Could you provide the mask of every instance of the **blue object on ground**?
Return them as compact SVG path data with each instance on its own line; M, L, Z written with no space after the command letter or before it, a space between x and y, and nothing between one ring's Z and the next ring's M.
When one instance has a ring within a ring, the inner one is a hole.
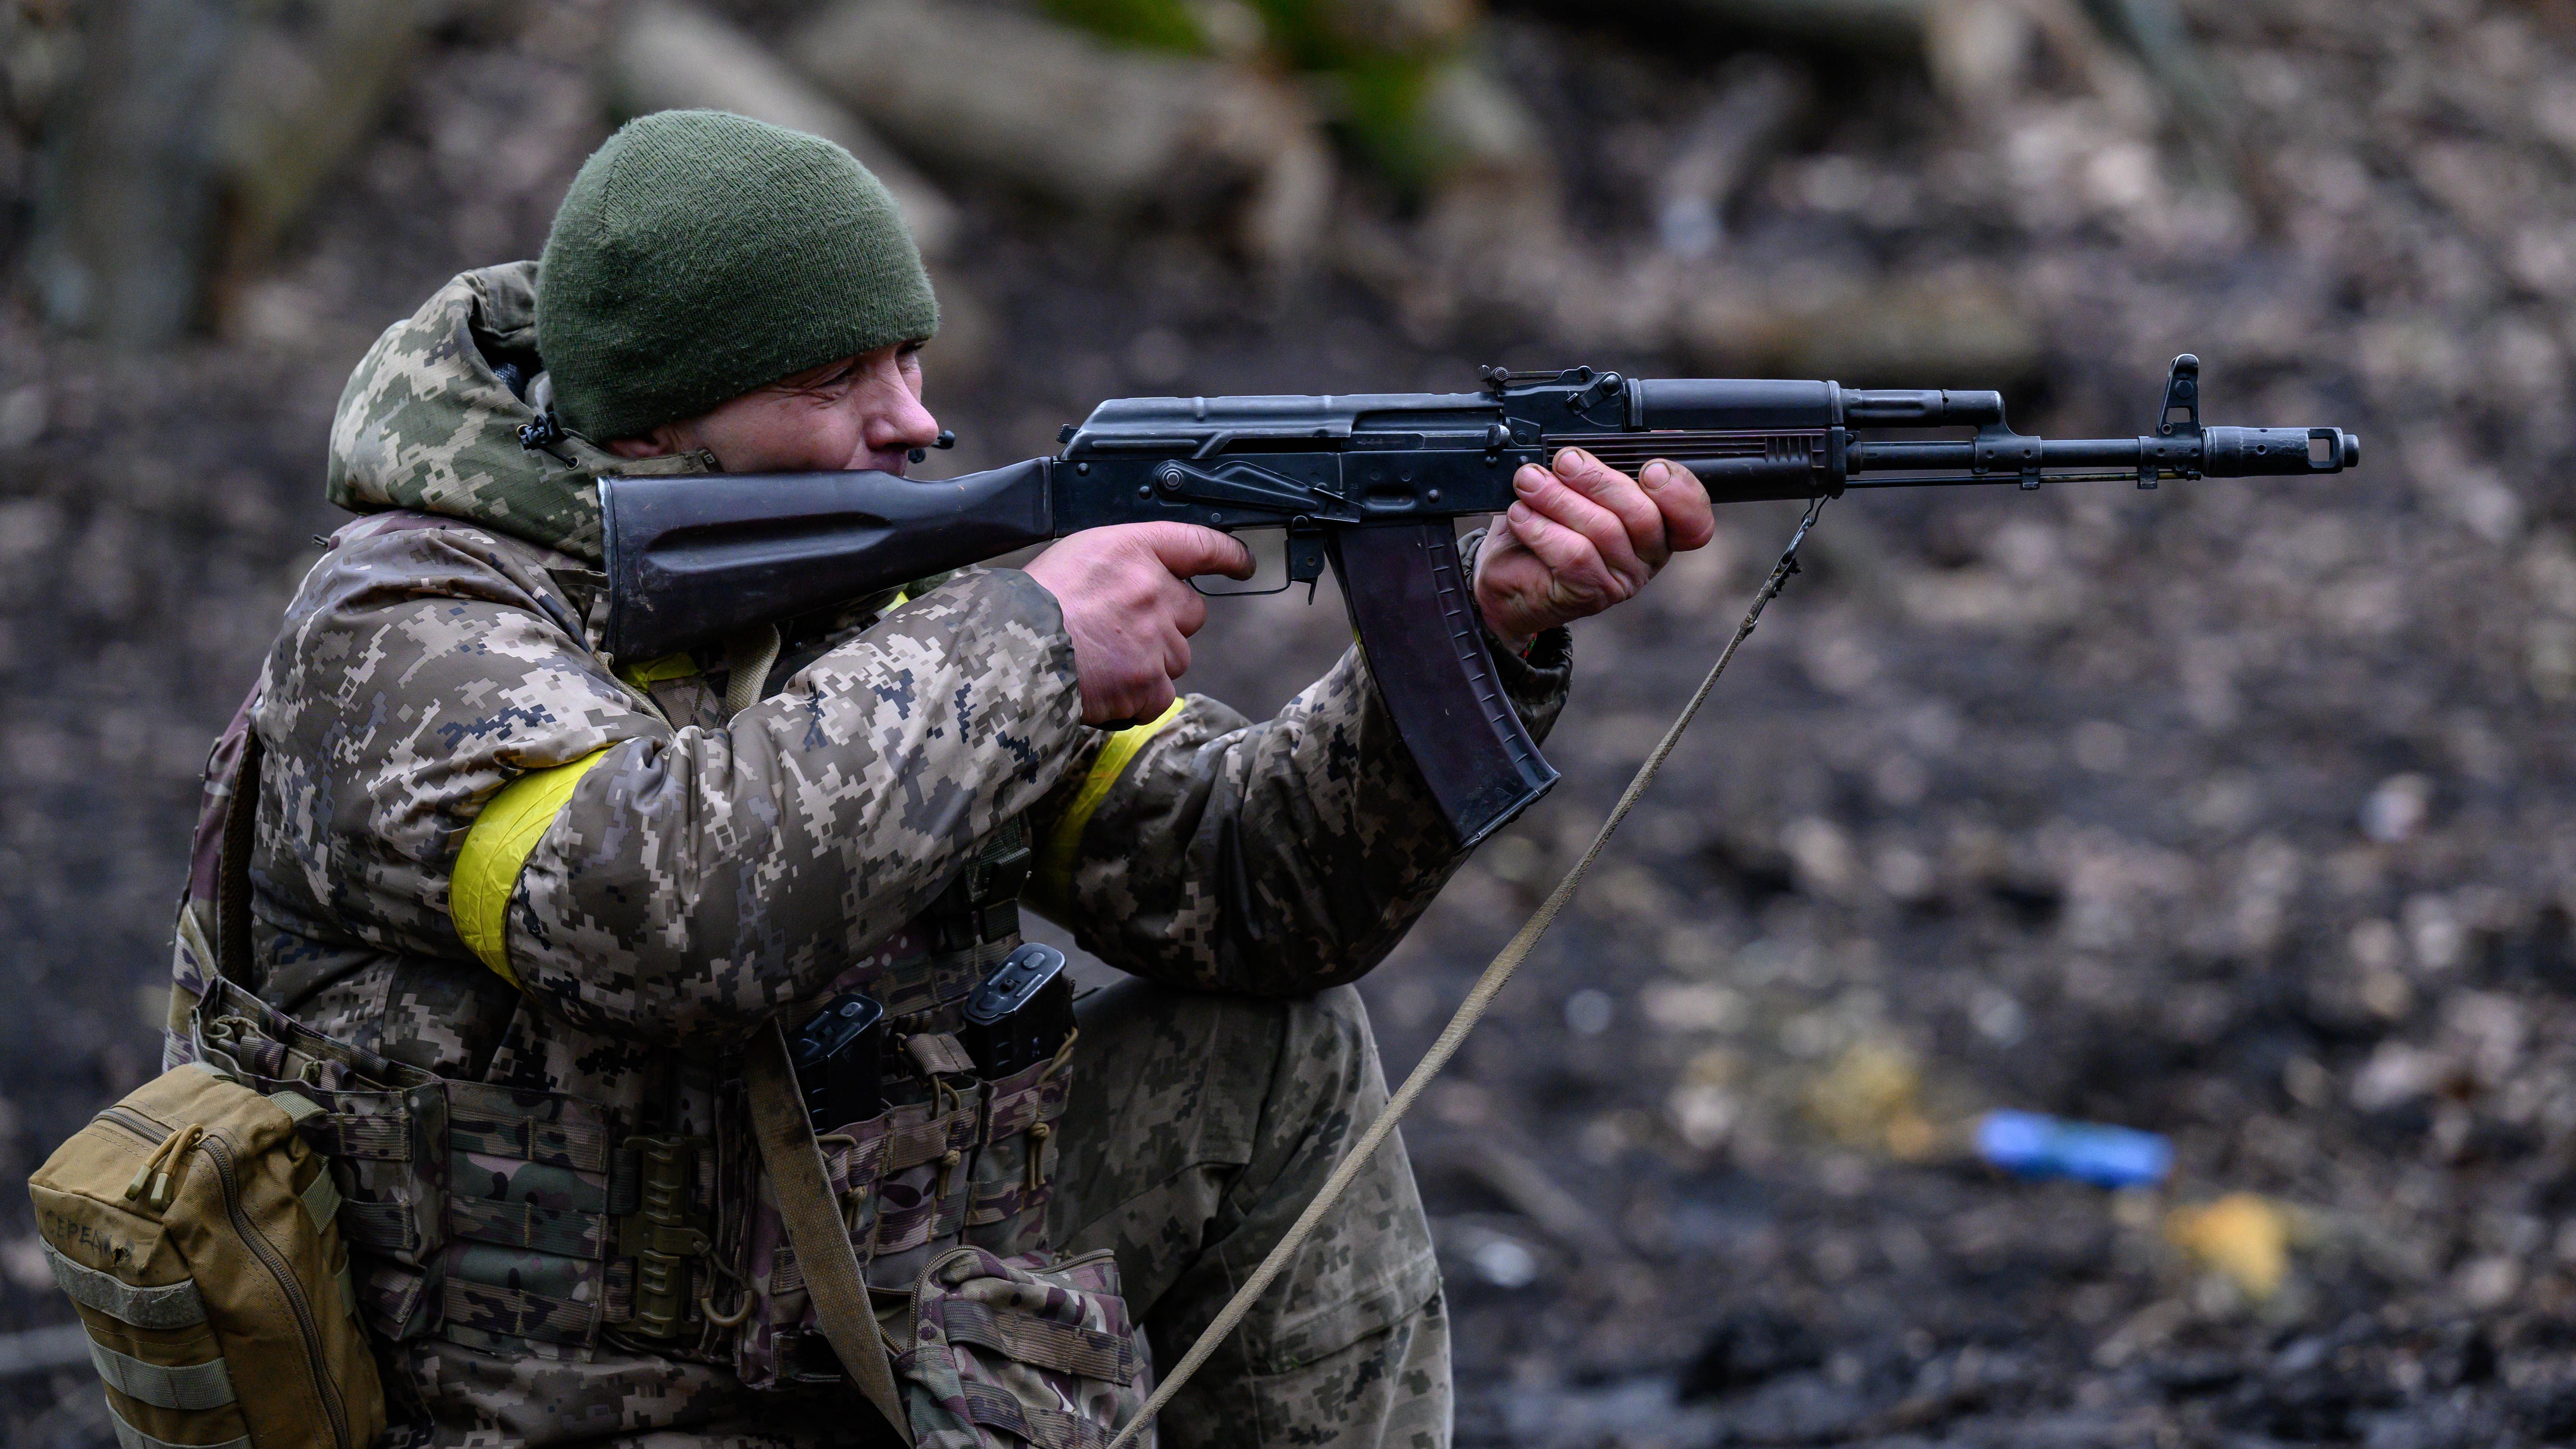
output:
M2172 1168L2172 1144L2162 1135L2100 1124L2073 1122L2028 1112L1994 1110L1978 1121L1975 1147L1980 1158L2001 1170L2026 1178L2068 1177L2109 1188L2144 1186L2161 1182Z

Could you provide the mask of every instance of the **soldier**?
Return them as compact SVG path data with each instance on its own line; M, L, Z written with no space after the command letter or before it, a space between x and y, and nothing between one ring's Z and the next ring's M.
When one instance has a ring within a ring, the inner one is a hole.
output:
M270 1006L403 1067L506 1089L537 1132L550 1114L712 1143L681 1190L708 1224L672 1281L626 1259L634 1156L477 1129L452 1143L445 1254L410 1272L347 1210L396 1408L439 1443L882 1443L887 1431L845 1383L804 1383L788 1337L751 1339L750 1304L793 1301L784 1257L740 1283L750 1172L733 1088L746 1036L775 1016L792 1027L838 989L866 988L909 1038L953 1029L961 1000L1015 943L1022 899L1133 978L1084 1002L1063 1115L1015 1150L925 1159L881 1189L870 1281L900 1288L936 1241L1115 1252L1127 1304L1169 1364L1300 1211L1387 1094L1354 981L1388 953L1460 860L1354 650L1268 722L1174 690L1205 612L1189 576L1250 573L1242 545L1215 531L1157 522L1063 539L1022 569L970 569L704 658L606 659L592 630L600 474L903 467L938 428L919 400L934 294L884 188L830 143L714 112L639 119L607 142L573 181L540 260L465 273L381 337L350 379L333 426L329 497L366 517L341 531L291 603L247 717L265 759L256 794L251 985ZM1169 1445L1444 1445L1451 1424L1446 1332L1427 1224L1401 1147L1391 1144L1158 1430ZM1572 450L1516 479L1519 500L1473 551L1476 596L1503 681L1532 735L1544 735L1566 697L1569 622L1633 595L1671 555L1712 536L1707 498L1686 471L1657 462L1632 479ZM208 963L182 939L180 979L189 1000L208 989Z

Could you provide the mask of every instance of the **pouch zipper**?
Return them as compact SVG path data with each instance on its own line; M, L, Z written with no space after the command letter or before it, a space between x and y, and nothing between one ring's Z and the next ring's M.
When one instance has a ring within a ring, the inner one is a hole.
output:
M309 1369L328 1414L337 1449L353 1449L344 1404L335 1381L327 1371L321 1332L309 1300L285 1259L251 1221L241 1205L238 1182L229 1147L221 1137L208 1134L196 1144L214 1164L226 1212L238 1236L249 1245L277 1283L294 1316L307 1353ZM107 1121L148 1140L165 1143L173 1131L135 1109L118 1105L100 1112L96 1120ZM162 1129L156 1138L149 1128Z

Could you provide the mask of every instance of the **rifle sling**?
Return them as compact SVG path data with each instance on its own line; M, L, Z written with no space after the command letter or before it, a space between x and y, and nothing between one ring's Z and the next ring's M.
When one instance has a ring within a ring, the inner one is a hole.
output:
M1105 1448L1127 1449L1239 1324L1287 1264L1296 1259L1310 1235L1455 1052L1568 901L1609 840L1653 780L1767 606L1797 569L1796 555L1827 500L1814 498L1797 530L1736 631L1706 676L1630 781L1586 849L1536 911L1479 976L1442 1033L1280 1241L1229 1300L1133 1418Z
M761 1158L768 1173L783 1224L801 1266L820 1327L852 1380L908 1446L914 1441L859 1261L830 1190L823 1160L797 1089L782 1029L774 1018L751 1039L744 1067L748 1102Z

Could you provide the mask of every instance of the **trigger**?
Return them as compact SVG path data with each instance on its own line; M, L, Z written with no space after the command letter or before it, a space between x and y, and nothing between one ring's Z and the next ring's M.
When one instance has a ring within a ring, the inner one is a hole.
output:
M1289 583L1304 582L1310 584L1310 602L1326 563L1325 534L1322 528L1307 520L1290 522L1287 529L1285 543L1286 578Z
M1325 554L1321 532L1310 537L1301 538L1292 533L1288 541L1287 576L1291 582L1317 582L1324 570Z

